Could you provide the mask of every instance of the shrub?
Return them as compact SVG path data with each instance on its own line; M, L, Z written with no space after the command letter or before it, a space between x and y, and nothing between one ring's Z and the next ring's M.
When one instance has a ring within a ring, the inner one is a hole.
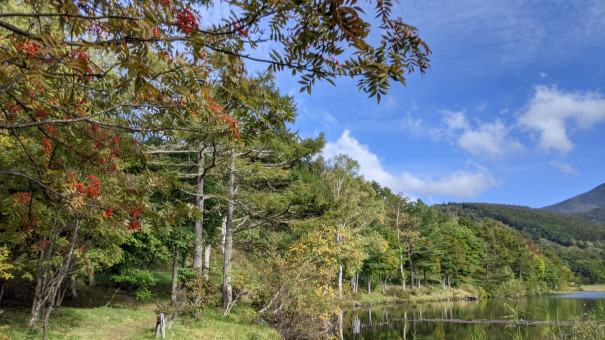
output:
M149 270L145 270L133 268L122 268L119 273L111 276L112 280L123 285L126 288L136 291L136 296L138 300L143 300L152 296L152 295L148 288L155 286L157 280Z

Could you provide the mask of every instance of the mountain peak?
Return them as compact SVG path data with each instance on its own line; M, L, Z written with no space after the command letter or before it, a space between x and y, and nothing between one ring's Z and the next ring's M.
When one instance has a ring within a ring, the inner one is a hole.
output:
M541 208L541 209L551 211L573 214L589 212L595 209L604 208L605 206L605 183L602 184L587 192L558 203Z

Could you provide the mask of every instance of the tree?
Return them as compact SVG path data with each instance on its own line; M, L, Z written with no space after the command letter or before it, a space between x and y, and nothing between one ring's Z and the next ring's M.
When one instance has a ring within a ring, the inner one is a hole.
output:
M83 226L90 226L90 234L107 233L105 218L111 218L124 229L138 229L146 191L154 181L146 177L143 141L151 134L169 131L189 131L203 134L234 135L228 120L225 124L217 108L221 105L209 85L219 66L229 65L241 70L233 74L233 82L241 81L244 71L243 60L267 63L274 70L290 69L301 74L301 86L309 92L316 80L333 81L336 77L350 76L358 79L358 87L378 99L388 91L391 81L405 83L405 72L427 70L430 51L411 26L391 16L391 2L376 2L374 9L382 37L374 46L367 35L370 25L363 12L350 2L293 2L235 1L227 4L234 12L221 24L200 26L200 14L186 1L162 1L148 0L133 2L97 1L93 2L68 0L62 2L40 1L1 4L0 23L1 42L0 49L0 125L3 163L0 167L0 179L3 183L2 206L21 205L17 213L0 217L19 235L12 234L8 242L52 243L72 235L69 247L61 242L62 252L52 245L45 249L36 273L44 277L46 269L58 273L56 288L68 271L56 271L42 264L56 254L65 266L72 266L73 249L79 250L78 235ZM266 42L277 47L267 55L253 55ZM201 122L194 128L187 126L192 118ZM116 202L128 202L126 207L118 210ZM33 311L31 327L38 323ZM348 58L341 62L336 58L344 55ZM212 1L199 6L213 6ZM102 185L103 195L96 194Z

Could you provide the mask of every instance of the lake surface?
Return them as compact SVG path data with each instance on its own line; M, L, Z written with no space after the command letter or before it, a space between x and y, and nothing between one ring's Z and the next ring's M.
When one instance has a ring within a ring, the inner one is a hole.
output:
M583 292L571 294L521 297L517 299L492 298L475 301L463 301L401 304L397 305L386 305L343 311L342 339L410 339L419 338L424 340L443 339L470 339L474 337L480 339L509 339L519 331L524 339L540 339L544 333L571 334L573 330L572 326L558 325L525 325L517 326L511 324L514 320L527 321L572 321L577 316L596 309L598 303L605 304L605 292ZM488 323L491 319L510 323ZM485 322L483 323L464 323L466 322Z

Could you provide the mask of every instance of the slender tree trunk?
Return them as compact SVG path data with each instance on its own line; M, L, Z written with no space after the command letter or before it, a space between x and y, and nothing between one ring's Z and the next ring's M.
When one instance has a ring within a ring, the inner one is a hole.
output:
M368 277L368 294L371 294L372 282L372 277L370 277L372 276Z
M342 289L343 271L343 267L341 263L339 266L338 284L339 294L339 299L342 299Z
M94 270L93 268L87 268L88 280L88 286L91 287L95 287L96 284Z
M1 282L2 282L0 290L0 305L1 303L5 287L6 281L7 280L2 279Z
M176 245L174 247L172 275L171 294L171 303L176 304L177 297L178 281L178 271L179 251L179 247L180 246Z
M76 275L74 274L73 273L70 277L70 298L75 299L77 298L77 288Z
M235 157L235 153L233 149L231 152L231 160L229 168L229 175L228 192L229 198L227 202L227 214L225 224L225 240L224 244L223 265L222 297L223 308L228 308L232 300L232 288L230 279L231 277L231 264L233 240L233 214L234 208L233 204L235 185L234 161Z
M414 289L414 271L413 264L411 256L411 244L408 244L407 247L407 256L410 269L410 288L413 289Z
M226 230L227 216L224 216L222 220L221 229L221 240L222 238L221 245L221 250L223 255L224 255L225 249L226 234Z
M405 292L406 289L406 279L404 267L403 254L404 253L400 252L400 271L402 279L402 287ZM400 251L402 250L400 247Z
M210 260L211 250L211 246L208 244L206 244L204 254L204 258L203 275L206 280L210 279L209 278Z
M426 269L424 268L423 268L423 272L424 286L427 286Z
M202 263L203 237L203 224L204 202L204 178L203 174L204 170L204 152L202 151L199 155L197 167L197 185L195 197L195 203L197 208L201 214L195 221L195 236L193 258L193 267L201 274L203 270Z

